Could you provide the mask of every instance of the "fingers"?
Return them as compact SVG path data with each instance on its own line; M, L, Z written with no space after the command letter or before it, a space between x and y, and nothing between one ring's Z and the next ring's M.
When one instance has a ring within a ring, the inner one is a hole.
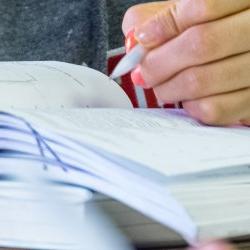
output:
M208 97L196 100L183 102L183 106L186 111L193 117L208 125L218 125L220 126L236 124L240 122L244 123L245 122L250 121L250 109L247 107L250 107L250 88L241 90L234 92Z
M191 248L190 250L236 250L233 246L228 243L221 241L217 241L215 242L207 243L199 246L195 248Z
M141 65L142 72L141 72L147 87L152 87L164 82L179 72L191 67L207 63L245 52L250 51L250 34L249 29L250 9L238 14L212 22L196 26L189 29L174 39L157 48L150 51L144 59Z
M129 32L136 27L143 24L143 23L154 15L158 12L164 7L166 7L172 4L171 1L160 1L160 2L141 4L139 4L129 8L125 14L122 25L122 29L125 36L127 36L128 32Z
M250 116L249 118L240 120L240 123L245 126L250 126Z
M220 61L205 65L190 68L185 70L178 74L168 81L154 88L154 92L159 100L165 103L173 103L183 101L198 99L205 97L211 96L234 91L250 87L250 52L243 54L239 55Z
M152 48L156 47L173 38L177 36L189 27L225 17L250 8L250 0L219 0L195 0L195 4L193 0L181 0L179 1L171 1L172 4L165 7L148 20L142 25L137 28L135 34L138 41L144 46L148 48Z

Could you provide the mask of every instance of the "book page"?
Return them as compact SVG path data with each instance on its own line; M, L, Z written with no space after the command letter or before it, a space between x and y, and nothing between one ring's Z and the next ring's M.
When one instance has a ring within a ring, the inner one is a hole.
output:
M119 86L113 81L103 74L95 70L82 66L59 62L46 61L44 62L0 62L0 109L11 108L27 108L31 109L50 108L71 108L94 107L114 107L127 108L132 106L128 98Z
M128 165L135 170L138 168L137 164L142 164L146 168L140 167L140 172L144 169L151 169L167 176L178 175L241 165L246 165L250 164L250 130L244 127L224 128L204 126L186 115L184 112L161 110L133 110L111 109L93 109L91 110L48 110L34 114L33 112L18 112L21 116L25 117L30 121L44 128L51 129L58 133L69 136L113 155L113 157L123 157L124 162L129 159Z
M60 249L69 250L90 250L94 244L96 250L115 250L119 247L123 250L132 250L124 237L119 232L109 221L107 217L93 206L87 206L87 202L92 198L92 192L79 186L77 187L64 182L64 185L57 185L49 181L47 173L40 168L39 164L33 162L0 158L1 171L5 167L10 169L9 174L19 178L5 179L1 178L0 187L0 246L17 247L27 249L47 249L56 250ZM14 175L13 170L19 173ZM97 239L96 235L99 235Z
M74 113L81 110L67 110L70 116L67 116L66 110L54 111L47 110L44 112L29 112L24 115L20 112L19 116L26 117L26 120L33 123L33 128L21 119L14 116L1 113L0 122L3 128L3 132L2 157L18 158L20 162L22 156L32 157L37 154L37 160L46 164L40 170L49 169L48 174L55 174L57 182L62 178L63 182L69 178L76 185L80 185L108 195L129 205L160 222L172 228L181 234L188 242L193 243L196 239L196 227L181 206L169 195L165 187L153 182L150 174L150 179L146 179L134 172L132 168L137 166L135 162L129 162L129 158L124 160L120 158L116 159L112 152L103 150L94 143L89 143L88 138L82 140L84 134L98 140L102 139L98 133L97 126L102 127L101 120L96 119L95 122L88 120L88 116L77 118ZM107 117L92 113L93 110L87 109L90 120L97 115L100 119L104 118L103 125L104 130L100 129L104 136L109 133L112 133L112 124L108 124L111 120L107 120ZM92 134L92 130L88 128L75 131L74 122L84 123L85 119L87 126L93 124L96 135ZM61 127L57 132L48 134L44 129L48 127L46 123L50 126ZM131 110L109 110L103 109L104 114L109 111L111 111L110 115L115 115L114 111L123 113ZM58 168L49 168L47 164L51 161L65 171L58 171ZM37 138L44 138L47 142L44 143ZM63 131L64 137L56 133L62 131ZM10 166L6 170L7 175L10 171ZM18 168L22 172L24 171L19 166ZM127 181L129 178L130 181L129 186ZM16 171L17 166L13 165ZM106 136L104 142L108 140ZM109 132L106 127L111 129ZM45 151L41 148L46 147ZM55 158L59 161L54 162ZM107 121L107 127L104 125ZM40 124L42 127L40 131Z
M70 143L66 144L71 157L76 158L81 156L84 161L80 161L86 169L94 169L94 173L102 176L101 180L107 178L113 184L107 193L105 182L98 183L96 179L95 186L97 191L100 186L103 193L118 199L166 225L172 225L172 228L178 228L182 235L191 242L196 238L196 228L192 222L182 219L190 217L178 214L181 224L177 223L176 217L166 216L167 212L177 210L172 208L178 208L181 212L181 207L175 206L173 201L167 197L165 192L158 191L167 191L168 183L166 178L161 190L154 186L150 188L153 183L144 183L141 179L135 180L126 170L131 170L131 173L141 173L147 175L145 169L149 169L167 177L171 176L196 173L204 171L226 168L250 164L249 140L250 132L248 128L242 127L234 127L222 128L205 126L190 118L184 111L166 110L97 109L47 109L35 112L31 110L12 110L8 111L26 119L35 128L37 133L48 140L55 142L53 147L56 151L56 143L65 143L64 139L71 138L75 144ZM3 126L8 124L8 119L13 120L15 118L2 115L0 122ZM22 128L24 122L14 121L9 121L17 130ZM120 186L129 193L122 197L117 195ZM86 148L96 154L95 157L83 152ZM25 144L27 135L24 134L22 150L25 151ZM137 195L143 198L143 202L139 199L133 202L129 199L134 199ZM9 138L16 138L15 131L6 131L13 133ZM15 150L14 144L8 144L11 149ZM148 171L148 181L153 179ZM103 172L97 169L98 165L102 167ZM214 218L213 211L209 210L212 218ZM9 148L6 141L3 148ZM199 219L204 217L201 212ZM173 223L168 222L174 218ZM61 152L58 148L57 153Z

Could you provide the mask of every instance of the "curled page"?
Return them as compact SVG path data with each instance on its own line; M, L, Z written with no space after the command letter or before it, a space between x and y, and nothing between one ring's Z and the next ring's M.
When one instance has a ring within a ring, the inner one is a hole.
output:
M96 107L113 107L128 108L132 107L130 100L119 86L105 75L97 71L84 66L76 65L67 63L52 61L41 61L37 62L0 62L0 109L13 108L26 108L34 110L48 108L73 108Z

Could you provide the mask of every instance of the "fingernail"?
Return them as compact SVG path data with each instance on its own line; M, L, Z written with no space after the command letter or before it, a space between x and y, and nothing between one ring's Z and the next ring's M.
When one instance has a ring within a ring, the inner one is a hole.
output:
M133 29L129 32L128 33L125 40L125 45L126 53L128 53L137 43L137 41L134 34L135 30Z
M145 82L142 76L140 66L136 67L136 69L132 71L131 76L132 81L135 85L143 87L145 87Z

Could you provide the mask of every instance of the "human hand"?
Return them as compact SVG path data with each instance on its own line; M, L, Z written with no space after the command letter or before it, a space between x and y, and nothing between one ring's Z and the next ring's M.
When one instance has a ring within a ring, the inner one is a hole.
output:
M138 42L149 50L141 64L132 74L132 79L136 82L139 78L144 88L153 88L157 98L163 102L182 102L184 107L191 116L207 124L216 125L228 125L238 123L250 125L250 0L175 0L135 6L126 13L123 24L123 30L126 36L130 30L135 29L135 36Z
M228 243L223 241L216 241L214 242L213 242L202 244L194 248L189 248L189 250L235 250L237 249Z

